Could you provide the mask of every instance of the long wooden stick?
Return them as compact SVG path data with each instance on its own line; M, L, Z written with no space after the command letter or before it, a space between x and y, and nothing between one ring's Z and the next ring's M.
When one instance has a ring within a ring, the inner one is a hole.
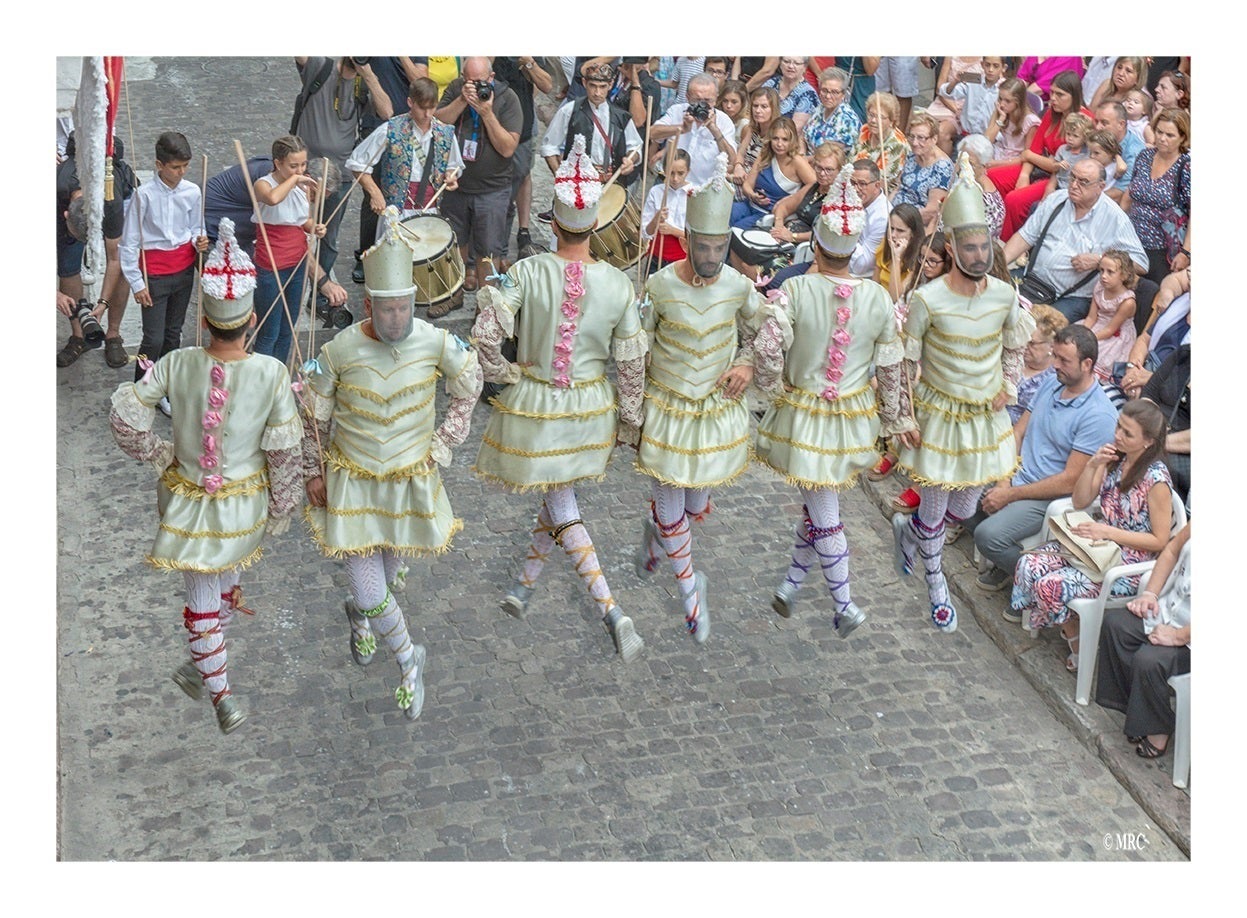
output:
M442 185L433 196L426 205L418 210L429 210L445 190L451 178L458 174L458 170L452 168L447 170Z
M652 106L653 100L652 96L646 98L646 106L647 116L644 143L642 148L641 167L643 171L641 193L640 198L642 211L647 197L648 167L647 163L650 138L650 130L652 119ZM638 227L638 252L644 251L644 225ZM637 282L639 287L643 285L642 267L643 259L639 257L637 265L638 277Z
M312 237L311 254L305 264L303 288L305 292L309 289L308 282L312 274L312 267L314 263L319 270L318 260L321 237L315 233L315 227L321 224L323 213L329 161L326 156L323 160L321 180L319 184L316 211ZM316 292L313 287L312 292L311 307L312 313L309 319L307 353L311 354L313 349L313 338L315 323ZM296 335L292 327L292 339Z
M659 212L667 206L670 187L667 182L673 164L675 153L678 148L678 138L673 137L669 140L665 155L663 175L664 182L662 195L659 208ZM647 253L647 262L646 271L648 272L655 257L654 253L651 248ZM654 236L665 235L661 230Z
M204 253L199 253L198 258L200 265L200 275L198 287L196 327L196 347L202 346L203 308L203 296L202 275L205 258ZM200 226L201 234L206 235L206 189L208 177L208 163L206 154L203 154L203 180L201 194L201 222Z

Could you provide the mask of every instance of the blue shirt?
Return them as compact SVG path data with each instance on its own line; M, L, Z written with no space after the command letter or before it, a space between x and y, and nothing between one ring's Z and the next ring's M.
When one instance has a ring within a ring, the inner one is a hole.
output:
M1133 174L1135 162L1139 154L1145 147L1144 140L1128 131L1125 138L1121 142L1121 155L1126 165L1124 173L1116 178L1112 187L1119 190L1128 190Z
M1028 484L1059 474L1065 470L1071 452L1076 451L1090 456L1113 439L1117 418L1117 411L1099 384L1094 382L1087 391L1071 399L1060 398L1064 387L1054 376L1040 386L1030 404L1030 416L1022 443L1022 466L1011 481L1015 485Z

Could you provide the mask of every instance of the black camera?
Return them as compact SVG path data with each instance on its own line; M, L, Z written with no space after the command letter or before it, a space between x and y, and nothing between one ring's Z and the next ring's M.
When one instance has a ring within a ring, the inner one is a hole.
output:
M493 87L490 81L473 80L478 100L483 101L489 100L493 92Z
M709 118L711 109L709 103L705 101L699 101L688 104L688 112L693 119L699 122L706 122Z
M372 59L371 57L350 57L349 59L356 67L369 65Z

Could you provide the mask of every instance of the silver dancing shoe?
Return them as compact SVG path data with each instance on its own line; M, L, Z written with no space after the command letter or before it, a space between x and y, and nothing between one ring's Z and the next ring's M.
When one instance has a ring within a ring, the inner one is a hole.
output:
M363 638L356 638L354 626L349 631L349 647L352 658L357 665L366 666L372 662L376 651L376 639L372 632L367 619L359 610L357 605L352 598L348 596L343 604L349 625L356 626L362 623L369 633Z
M931 619L934 626L940 631L946 633L954 633L957 629L957 616L955 608L949 603L931 603Z
M242 711L236 699L231 695L227 695L215 705L215 711L220 730L225 734L229 734L246 720L246 716Z
M658 540L657 530L652 517L646 516L643 520L643 535L641 544L634 557L635 570L639 578L645 579L651 576L658 562L658 558L652 561L649 551L649 546Z
M617 651L625 663L629 663L644 647L643 639L636 633L632 620L621 612L618 607L612 607L603 620L603 624L613 640Z
M529 600L535 591L535 587L529 587L517 581L513 584L504 598L500 602L501 610L518 619L524 617Z
M395 693L396 702L408 720L414 720L418 718L423 708L424 696L423 676L427 658L427 652L423 645L415 645L414 649L415 657L413 668L411 672L400 684Z
M894 567L899 576L909 576L913 570L913 558L907 554L904 546L905 530L910 527L909 517L903 514L895 513L891 519L894 541Z
M201 700L203 693L203 685L201 676L194 664L190 662L184 662L172 675L172 681L189 697L194 700Z
M698 616L691 622L686 622L686 626L695 641L699 644L704 644L709 637L710 629L710 621L707 604L707 576L699 571L694 573L695 588L698 598Z
M845 638L860 625L866 621L866 613L850 601L844 611L836 614L833 619L833 625L839 638Z
M783 618L790 618L792 614L798 589L786 577L775 590L771 603L772 609Z

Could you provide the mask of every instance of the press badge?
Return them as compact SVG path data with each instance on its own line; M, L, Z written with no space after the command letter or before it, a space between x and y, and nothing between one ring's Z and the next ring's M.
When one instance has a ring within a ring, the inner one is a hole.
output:
M477 155L477 141L468 139L464 141L462 152L462 157L465 162L471 162L475 160Z

